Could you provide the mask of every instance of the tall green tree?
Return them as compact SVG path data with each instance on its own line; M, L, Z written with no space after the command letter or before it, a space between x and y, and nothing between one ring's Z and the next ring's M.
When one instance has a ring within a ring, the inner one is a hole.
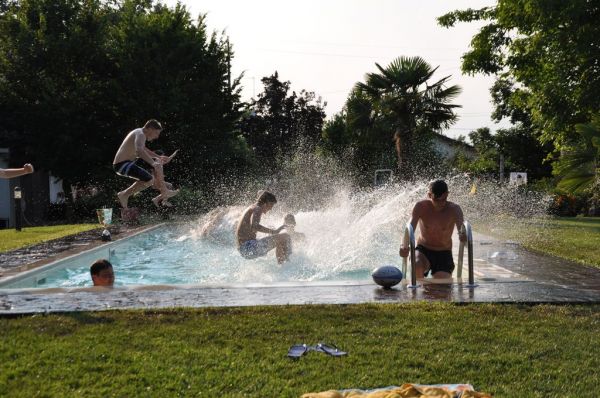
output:
M375 64L379 72L366 74L365 81L357 83L346 104L350 128L355 128L359 131L374 133L378 136L383 135L388 142L394 140L399 170L404 173L413 173L408 167L410 159L414 159L415 139L420 132L429 131L437 131L453 124L457 118L454 110L461 106L451 103L462 90L456 85L447 86L450 76L444 77L436 81L432 81L433 76L437 70L420 57L398 57L386 67ZM374 142L382 142L377 138Z
M542 141L553 142L558 149L578 139L574 126L579 123L588 123L592 115L600 109L600 73L598 66L600 59L600 23L600 6L597 1L581 0L498 0L497 5L476 10L470 9L451 12L437 19L442 26L451 27L460 22L484 22L483 26L471 41L471 49L463 55L462 69L465 73L495 75L498 80L494 86L497 119L506 116L518 121L523 117L530 118Z
M272 75L261 79L265 89L249 104L248 111L241 123L241 128L244 136L259 158L269 160L270 165L278 153L287 154L296 151L295 144L300 141L309 146L315 146L320 139L325 117L324 105L314 93L301 90L298 94L290 89L291 82L287 81L281 81L277 72Z
M244 166L249 154L248 149L235 124L241 114L239 77L230 82L228 65L233 53L226 39L207 32L203 15L194 21L184 6L169 7L153 0L32 0L10 1L2 0L0 10L0 111L2 136L15 154L18 163L28 160L71 183L105 183L114 177L111 166L113 156L126 133L152 117L164 122L165 132L155 147L169 151L180 147L180 154L167 172L181 183L207 183L212 176L227 174Z

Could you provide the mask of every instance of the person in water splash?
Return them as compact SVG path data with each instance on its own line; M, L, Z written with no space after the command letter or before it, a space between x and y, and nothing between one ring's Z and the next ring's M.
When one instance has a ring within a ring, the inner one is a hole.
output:
M286 231L290 236L291 240L295 242L300 242L305 240L305 234L300 232L295 231L296 223L295 216L292 214L287 214L284 218L284 224Z
M167 163L171 160L168 156L161 156L152 151L145 146L146 141L152 141L158 138L162 130L162 125L156 120L152 119L145 123L144 128L137 128L128 133L118 150L113 161L113 169L119 175L137 180L131 186L117 194L119 200L124 210L128 208L128 200L130 196L147 188L157 183L157 187L161 193L157 198L153 199L156 204L162 200L165 200L177 194L179 190L168 190L164 182L163 165ZM144 165L152 167L156 179L145 167L141 167L135 162L138 158L144 161Z
M28 163L23 166L23 168L5 169L0 168L0 178L4 178L6 179L18 177L25 175L30 174L34 172L34 167L30 164Z
M419 234L416 244L416 278L423 278L430 272L434 278L451 278L454 267L452 252L452 234L456 225L460 241L466 241L466 234L462 233L463 217L463 212L458 204L448 201L448 186L444 180L436 180L429 183L428 198L417 202L413 208L410 222L414 230L419 226ZM401 257L407 257L410 249L401 245L399 253Z
M275 249L278 263L281 264L288 260L291 250L291 240L289 234L285 233L279 233L285 228L285 224L276 229L270 229L260 224L262 215L270 211L277 202L276 197L271 193L267 191L263 191L259 193L256 203L247 208L239 219L236 234L238 249L241 255L247 259L252 259L266 255L270 250ZM257 232L265 233L271 235L260 239L257 239Z

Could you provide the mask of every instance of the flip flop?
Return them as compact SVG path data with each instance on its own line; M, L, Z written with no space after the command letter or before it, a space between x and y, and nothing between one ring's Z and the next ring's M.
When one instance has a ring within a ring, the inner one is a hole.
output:
M289 350L287 356L291 358L299 358L303 355L308 351L308 346L305 344L298 344L291 346Z
M342 356L347 355L347 352L341 351L334 345L330 344L318 343L315 350L318 351L323 352L331 356Z

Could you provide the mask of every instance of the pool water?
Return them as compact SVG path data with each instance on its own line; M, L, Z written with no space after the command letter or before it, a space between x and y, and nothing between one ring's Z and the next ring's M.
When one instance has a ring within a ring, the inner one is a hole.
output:
M63 287L92 286L88 268L98 258L108 258L113 265L116 285L234 285L269 284L287 282L348 281L370 280L372 270L382 265L402 266L398 253L401 226L406 222L407 212L413 200L413 195L396 191L379 191L361 195L342 194L325 209L296 212L296 231L306 234L305 242L293 242L293 252L289 261L282 265L277 264L273 249L267 256L252 260L242 258L236 248L234 234L236 222L244 208L240 207L220 208L188 224L159 228L116 244L103 252L76 257L36 277L12 283L2 288ZM275 228L281 225L287 207L279 204L279 213L275 210L264 215L261 224Z

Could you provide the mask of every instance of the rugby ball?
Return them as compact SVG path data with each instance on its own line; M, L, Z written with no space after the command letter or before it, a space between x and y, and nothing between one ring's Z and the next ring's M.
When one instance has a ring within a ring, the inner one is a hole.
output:
M385 288L389 288L401 282L403 276L401 270L394 266L386 265L375 269L372 273L372 277L375 283Z

